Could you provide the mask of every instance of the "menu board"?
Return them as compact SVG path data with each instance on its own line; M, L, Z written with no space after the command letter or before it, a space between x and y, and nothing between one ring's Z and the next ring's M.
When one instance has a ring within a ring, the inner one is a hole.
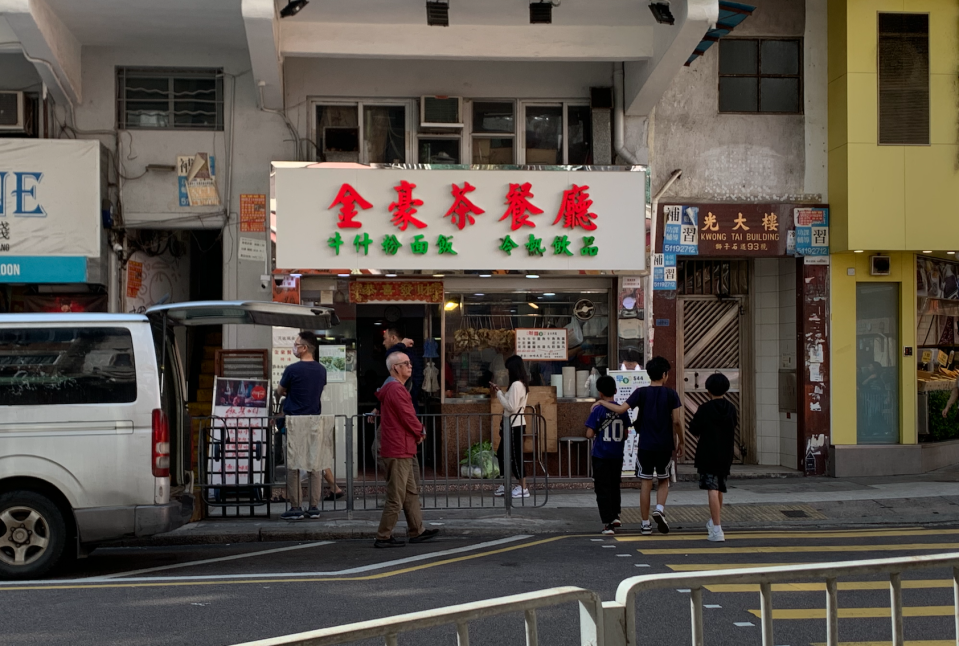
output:
M650 380L645 370L638 370L634 371L608 371L607 375L615 378L617 389L614 398L615 403L623 404L636 389L650 385ZM637 465L638 436L633 428L629 427L624 449L623 475L633 476ZM635 422L638 410L632 408L628 413L631 423Z
M551 361L568 361L567 328L516 328L516 354L526 360Z

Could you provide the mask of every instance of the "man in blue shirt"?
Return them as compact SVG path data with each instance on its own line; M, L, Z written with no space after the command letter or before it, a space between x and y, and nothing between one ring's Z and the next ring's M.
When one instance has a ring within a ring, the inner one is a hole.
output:
M277 397L286 397L283 407L285 416L314 415L321 415L321 397L327 382L327 373L325 367L315 359L318 345L315 334L309 331L301 331L295 341L293 350L299 361L286 367L277 388ZM310 488L310 507L305 513L301 507L300 473L287 472L288 490L291 506L281 517L286 520L298 520L304 517L319 518L320 514L318 507L321 491L321 481L311 472L309 476ZM327 469L322 473L330 488L330 500L342 497L342 492L337 486L331 470Z
M607 535L615 534L615 528L621 526L620 516L621 510L621 479L625 440L628 432L629 420L627 413L616 413L597 403L592 409L586 423L586 437L594 440L591 455L595 493L603 527L602 534ZM617 389L615 380L607 375L597 379L596 385L601 401L612 401Z
M674 468L676 457L683 455L684 445L682 405L677 392L665 385L671 365L665 358L656 356L646 364L646 370L651 381L650 386L635 390L623 405L603 400L601 405L617 413L625 413L632 408L640 408L634 425L639 436L637 455L637 475L641 480L641 510L642 522L641 533L647 535L653 533L649 518L652 483L655 476L658 480L656 508L652 514L660 532L666 534L669 530L664 508L669 489L670 469Z

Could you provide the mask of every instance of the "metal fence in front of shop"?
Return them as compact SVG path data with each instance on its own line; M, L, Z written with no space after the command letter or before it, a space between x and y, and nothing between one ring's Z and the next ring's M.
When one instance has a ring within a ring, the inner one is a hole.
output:
M501 425L502 416L478 413L468 414L430 414L418 416L426 432L417 455L420 496L423 509L460 509L495 510L508 515L513 508L545 506L548 498L545 419L530 407L521 416L522 426ZM268 516L276 511L275 506L285 509L288 477L286 447L282 418L265 416L253 418L202 418L193 420L200 430L197 451L197 478L208 517ZM335 419L333 467L324 481L319 505L320 511L373 511L384 507L386 489L384 462L376 458L380 417L336 415ZM501 436L522 431L522 468L515 464L526 485L509 468L514 441L500 443ZM306 486L306 472L300 472L302 486Z

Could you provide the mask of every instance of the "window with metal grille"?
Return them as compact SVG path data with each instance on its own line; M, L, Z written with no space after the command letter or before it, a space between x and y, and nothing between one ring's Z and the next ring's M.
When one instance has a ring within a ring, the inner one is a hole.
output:
M878 78L879 144L898 145L928 145L930 141L929 19L928 14L878 13Z
M733 39L725 38L719 41L719 111L737 113L766 113L799 114L803 112L802 39Z
M703 260L701 261L679 261L677 268L677 290L679 295L708 295L727 296L744 295L748 293L748 260Z
M224 118L222 69L162 68L139 68L119 67L117 71L117 120L119 129L156 129L223 130Z

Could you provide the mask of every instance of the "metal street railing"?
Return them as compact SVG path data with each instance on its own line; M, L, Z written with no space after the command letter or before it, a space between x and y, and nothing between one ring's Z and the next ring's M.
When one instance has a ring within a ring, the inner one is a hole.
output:
M603 646L632 646L638 643L637 637L636 597L638 593L665 588L690 588L691 645L698 646L704 645L703 605L702 592L704 587L726 583L747 584L758 584L760 591L762 638L762 646L774 646L772 584L810 579L824 581L826 590L826 646L838 646L838 618L837 577L849 575L869 575L884 574L889 576L891 601L892 646L903 646L901 574L909 570L939 567L952 567L957 632L955 636L959 645L959 552L911 557L837 562L816 564L734 569L717 571L678 573L636 576L622 581L618 587L615 602L604 603L607 629L607 643ZM622 638L614 641L609 638L616 633L608 629L611 621L625 626L625 633L619 633Z
M397 646L399 634L446 626L455 626L458 646L469 646L471 621L522 612L525 618L526 642L528 646L538 646L539 642L536 610L574 602L579 602L580 636L582 646L600 646L604 645L601 601L597 593L576 587L557 587L544 590L395 616L246 643L240 646L331 646L369 639L382 638L386 646Z
M368 639L383 638L385 646L397 646L398 635L443 626L455 626L458 646L468 646L470 636L469 623L475 620L513 613L524 613L527 646L538 646L536 610L571 602L579 602L580 646L634 646L638 644L637 597L639 593L668 588L686 588L690 589L691 645L704 645L703 587L728 583L759 585L760 594L762 637L762 646L774 646L772 584L812 579L824 581L826 592L826 646L838 646L838 618L837 579L842 576L883 574L889 577L891 604L892 646L904 646L901 576L906 571L931 568L951 568L954 594L955 631L951 637L959 645L959 552L924 556L714 571L647 575L628 578L619 584L615 601L601 602L596 592L574 587L561 587L384 618L247 643L238 646L333 646Z

